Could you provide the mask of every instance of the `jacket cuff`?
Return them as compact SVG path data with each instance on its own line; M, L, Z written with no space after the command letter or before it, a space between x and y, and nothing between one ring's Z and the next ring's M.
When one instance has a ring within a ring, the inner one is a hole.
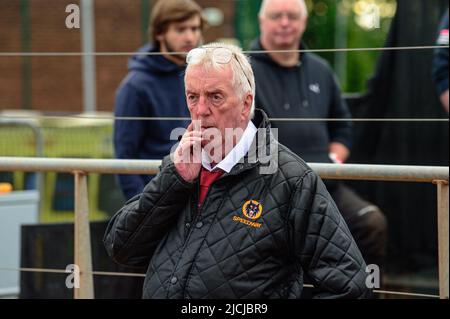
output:
M193 188L196 183L196 180L192 181L194 182L189 182L183 179L177 170L174 163L170 163L166 168L167 169L174 175L180 184L187 188Z

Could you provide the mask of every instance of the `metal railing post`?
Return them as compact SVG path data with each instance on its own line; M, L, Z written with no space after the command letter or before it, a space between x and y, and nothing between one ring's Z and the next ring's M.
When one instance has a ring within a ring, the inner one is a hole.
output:
M93 277L92 270L92 261L91 246L89 220L88 203L87 181L87 177L85 173L80 171L75 171L75 210L74 233L75 238L74 245L74 254L75 264L80 268L79 279L80 287L74 289L74 299L94 299Z
M448 181L435 181L435 184L437 184L438 216L437 222L438 226L438 238L439 260L439 281L440 299L449 299L449 188Z

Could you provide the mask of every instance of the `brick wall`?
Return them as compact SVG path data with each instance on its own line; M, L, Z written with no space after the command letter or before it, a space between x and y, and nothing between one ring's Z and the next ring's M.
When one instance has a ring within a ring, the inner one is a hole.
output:
M0 57L0 109L5 108L18 108L21 104L21 78L20 73L21 59L16 57ZM5 51L16 52L21 50L20 39L20 10L19 1L15 0L4 0L0 2L0 50L1 52Z
M32 110L82 112L82 90L81 57L0 57L0 109L21 109L29 106ZM94 0L95 12L95 45L98 52L132 52L142 45L141 8L141 0ZM31 52L79 52L81 48L80 29L66 29L65 24L66 14L65 9L68 4L79 4L79 0L29 0L29 47ZM127 71L127 57L101 56L96 58L97 102L99 111L113 111L115 90ZM27 39L22 26L24 13L19 0L0 0L0 52L20 52ZM218 7L225 13L225 22L222 26L209 28L205 34L205 41L209 42L222 37L233 37L234 1L200 0L197 2L203 7ZM26 73L32 77L27 90ZM29 91L29 96L24 95Z

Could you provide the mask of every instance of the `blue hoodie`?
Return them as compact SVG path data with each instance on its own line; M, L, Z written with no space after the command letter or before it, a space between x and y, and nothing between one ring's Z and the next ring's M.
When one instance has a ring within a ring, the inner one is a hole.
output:
M160 55L154 56L136 55L129 59L129 73L122 82L116 94L115 111L115 117L190 117L185 98L184 77L185 67L180 67ZM169 139L173 128L186 128L190 121L162 120L116 120L114 126L114 145L116 159L160 159L169 154L172 147L177 141ZM127 200L140 193L153 176L147 175L119 175L119 184ZM149 44L141 48L138 52L159 52L155 46Z

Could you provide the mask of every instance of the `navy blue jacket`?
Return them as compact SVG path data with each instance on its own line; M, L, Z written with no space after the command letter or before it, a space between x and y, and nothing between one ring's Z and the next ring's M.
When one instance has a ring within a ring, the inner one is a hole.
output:
M266 53L256 53L251 55L251 62L256 82L256 106L264 110L270 118L336 118L341 119L352 118L345 102L342 98L339 86L332 70L324 60L312 53L302 53L300 63L293 67L283 67L279 65ZM330 163L328 147L331 142L339 142L351 149L352 143L352 122L340 121L336 122L316 121L295 121L289 122L272 120L272 126L278 128L278 140L307 162ZM255 41L252 45L252 50L259 51L263 49L259 41Z
M440 48L435 50L435 56L433 64L433 74L434 80L436 84L437 93L440 95L449 89L449 48ZM439 34L436 45L443 46L449 46L449 15L448 10L443 18L443 19L439 28Z
M136 55L129 59L129 73L122 82L116 94L115 117L179 117L190 118L185 98L184 77L185 67L180 67L160 55L154 56ZM170 138L172 130L179 127L186 128L189 121L161 120L116 120L114 127L114 145L116 159L161 159L169 153L172 147L177 141ZM119 175L119 181L123 194L128 199L141 192L153 176L147 175ZM146 45L138 52L158 52L157 47L150 45Z

